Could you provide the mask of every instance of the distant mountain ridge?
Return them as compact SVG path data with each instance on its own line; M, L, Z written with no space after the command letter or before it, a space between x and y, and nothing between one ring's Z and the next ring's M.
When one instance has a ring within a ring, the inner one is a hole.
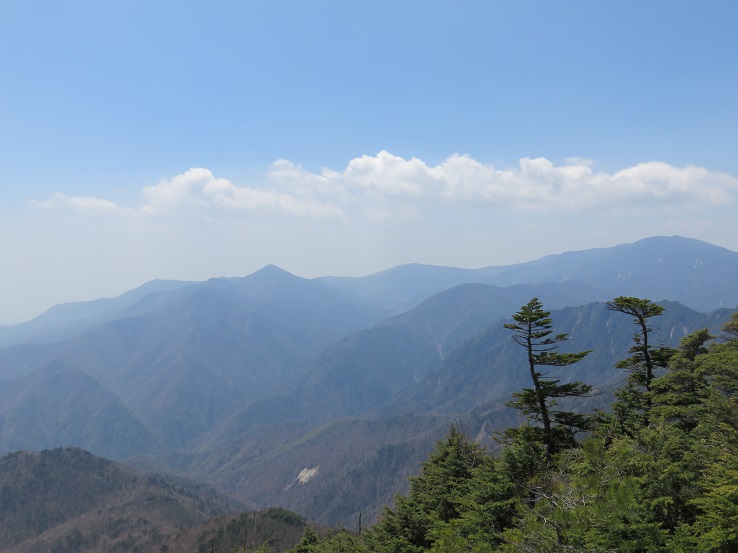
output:
M738 289L727 284L738 279L738 253L699 240L674 236L657 236L611 247L552 254L536 260L507 266L491 266L478 269L466 269L421 265L404 265L362 278L325 277L326 281L347 290L376 297L385 294L406 308L424 298L457 285L477 282L504 287L519 284L559 283L579 281L606 292L611 296L632 295L677 301L693 309L704 312L723 307L738 307Z
M653 327L669 331L658 338L676 346L681 336L703 325L716 329L738 303L738 254L703 242L676 237L657 237L615 247L559 254L526 263L472 270L409 264L365 277L305 279L271 265L245 277L211 279L200 283L152 282L115 299L61 306L25 324L0 331L0 452L71 445L116 459L180 471L231 491L264 507L275 504L318 514L320 523L347 522L359 512L377 514L452 419L464 418L473 434L485 440L501 425L517 423L503 407L511 391L525 384L518 353L501 324L535 295L551 310L557 330L573 335L568 347L595 351L569 375L610 391L623 377L613 364L627 352L633 333L629 319L607 311L602 303L622 294L665 300L666 312ZM394 482L375 473L390 468L402 477ZM302 483L297 475L316 467L315 477Z
M493 266L471 269L415 264L402 265L363 277L318 277L310 280L295 276L271 264L247 277L214 278L202 283L154 280L117 297L55 306L32 320L18 325L0 326L0 346L29 342L47 342L66 338L84 331L101 322L119 317L138 304L139 310L151 304L154 296L164 297L179 289L191 286L234 286L253 299L290 281L318 282L339 293L347 300L374 309L379 318L403 312L436 294L462 284L481 283L504 287L519 284L558 283L580 281L610 296L633 295L677 301L693 309L704 312L723 307L738 307L738 291L727 283L738 278L738 253L692 238L657 236L611 247L552 254L533 261L504 266Z
M290 386L285 386L281 394L247 408L252 419L264 422L256 413L266 411L269 404L281 406L276 411L282 415L272 414L268 422L279 422L304 418L322 422L336 417L353 416L374 408L396 395L411 389L439 370L445 357L463 343L518 309L532 297L537 296L553 309L605 300L602 293L583 284L570 282L561 284L521 285L504 288L483 284L463 284L435 295L402 314L386 319L369 328L350 335L326 348L312 358L296 373ZM335 399L329 402L320 400L327 395Z
M523 281L533 283L579 280L597 288L610 292L611 296L631 295L659 300L673 300L698 311L706 312L720 308L738 306L738 288L727 283L738 281L738 253L694 239L672 236L647 238L632 244L624 244L612 247L550 255L535 261L512 266L493 277L485 278L484 282L500 285L509 285Z
M149 295L169 292L194 283L182 281L154 280L114 298L105 298L84 302L76 302L56 305L30 321L10 326L0 326L0 346L25 342L48 342L62 340L84 331L132 306Z
M140 419L157 421L149 439L127 441L128 451L115 450L120 457L142 453L141 448L153 442L165 447L180 446L210 428L233 410L263 397L279 386L311 356L336 340L373 322L378 316L374 309L355 303L321 283L295 277L281 270L277 273L283 279L270 296L263 286L270 283L262 272L255 275L256 286L251 286L252 279L218 280L178 288L141 306L150 296L123 312L123 317L105 322L79 335L60 342L33 347L29 344L0 348L0 393L12 386L3 382L49 371L58 366L91 376L99 396L111 392ZM0 428L0 447L10 450L27 431L10 424ZM27 397L52 397L54 392L45 383L48 379L37 378L28 382L34 392ZM13 402L0 406L0 416L10 420L21 416ZM36 442L35 448L51 447L67 442L51 441ZM41 439L47 432L32 432ZM110 450L96 451L110 455Z

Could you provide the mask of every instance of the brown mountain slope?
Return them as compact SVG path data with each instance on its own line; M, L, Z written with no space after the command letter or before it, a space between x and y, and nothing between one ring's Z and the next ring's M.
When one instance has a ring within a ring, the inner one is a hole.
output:
M235 506L210 489L182 481L140 473L76 448L59 448L38 453L16 452L0 458L0 550L10 553L78 553L156 551L168 540L205 520L233 510Z
M303 517L284 509L274 507L261 511L228 515L211 519L202 524L190 529L162 547L160 551L203 553L230 553L234 548L245 547L250 551L257 549L266 542L273 553L280 553L295 546L303 536L307 523Z

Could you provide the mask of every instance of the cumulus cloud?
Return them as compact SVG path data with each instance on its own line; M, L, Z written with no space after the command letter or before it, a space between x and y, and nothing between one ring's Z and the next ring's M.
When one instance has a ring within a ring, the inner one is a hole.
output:
M319 173L312 173L286 159L280 159L271 164L267 174L268 180L275 185L284 188L294 195L326 198L343 203L350 203L354 198L341 181L340 173L326 169Z
M240 187L223 178L216 178L209 169L202 168L193 168L170 179L163 179L159 183L143 188L142 193L145 202L137 209L124 208L108 200L91 197L70 197L56 192L48 200L31 202L36 207L49 209L56 208L70 208L79 212L114 212L141 217L152 217L170 214L224 212L236 214L263 212L279 213L289 216L323 218L346 218L345 212L339 207L330 203L289 193L275 188L262 188Z
M155 185L145 187L142 192L146 202L142 208L142 212L146 214L159 214L181 209L194 208L208 208L208 203L203 192L211 187L215 187L228 182L223 179L216 179L210 170L202 168L193 168L170 179L162 180Z
M621 205L643 200L653 202L653 205L693 202L720 204L732 201L738 188L738 179L730 175L712 172L701 167L689 166L680 168L659 162L642 163L611 174L593 171L591 160L570 158L565 165L557 166L545 158L521 158L516 168L500 169L473 159L469 156L454 154L436 166L430 166L416 158L407 160L384 151L375 156L362 156L351 161L342 173L323 171L322 176L343 184L348 190L364 192L385 198L434 199L450 202L482 202L503 207L580 209Z
M324 218L329 217L344 217L343 211L334 205L295 195L273 188L262 188L240 187L223 178L216 178L209 170L202 168L193 168L182 174L144 189L144 195L148 201L142 211L151 214L182 209L220 209L236 213L265 211L280 213L291 216Z
M130 213L143 217L185 212L245 214L263 212L299 217L347 219L350 206L357 206L357 212L372 220L419 218L423 203L484 205L502 209L557 209L569 211L637 206L646 207L716 205L732 203L738 190L738 178L694 166L676 167L660 162L645 162L613 173L597 172L591 159L570 158L562 165L557 165L545 158L521 158L515 168L500 168L476 160L467 155L454 154L434 167L417 158L406 159L383 151L374 156L365 155L351 160L342 171L325 168L318 172L311 172L288 160L276 160L267 171L267 186L257 187L239 186L223 178L216 178L209 169L196 168L142 189L143 203L139 208L125 209L107 200L90 197L70 197L58 193L35 206L49 208L67 207L80 212Z

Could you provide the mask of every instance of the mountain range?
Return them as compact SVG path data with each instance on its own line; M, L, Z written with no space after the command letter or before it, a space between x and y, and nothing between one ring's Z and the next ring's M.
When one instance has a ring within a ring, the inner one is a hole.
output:
M116 298L56 306L30 322L0 329L0 453L72 446L140 468L163 470L212 485L251 505L287 507L323 523L353 524L359 512L369 520L398 492L452 420L462 421L469 433L490 444L493 432L518 421L504 405L513 391L527 385L520 352L502 323L535 296L551 311L556 331L572 335L565 347L573 351L594 350L586 359L561 375L562 380L584 380L608 397L624 377L614 366L631 345L634 328L628 317L606 310L604 302L624 294L661 301L665 314L653 321L654 339L673 346L690 331L706 326L716 332L738 304L738 253L699 241L680 237L656 237L614 247L559 254L522 264L476 269L407 265L365 277L301 278L271 265L244 278L222 278L199 282L153 281Z

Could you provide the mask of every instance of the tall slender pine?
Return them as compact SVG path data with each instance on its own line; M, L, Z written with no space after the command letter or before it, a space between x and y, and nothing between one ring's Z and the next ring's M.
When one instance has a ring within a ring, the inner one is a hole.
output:
M538 422L542 428L542 439L546 452L549 457L561 449L572 445L575 431L587 429L590 424L590 417L576 412L555 410L557 399L565 397L579 397L589 395L592 389L589 385L579 382L561 383L559 378L551 376L549 372L541 372L538 367L563 367L571 365L583 359L590 351L575 353L558 353L559 346L570 337L566 334L553 334L550 312L544 310L539 298L534 298L511 317L516 322L503 325L513 331L512 339L526 350L528 367L533 386L514 393L515 400L507 404Z

